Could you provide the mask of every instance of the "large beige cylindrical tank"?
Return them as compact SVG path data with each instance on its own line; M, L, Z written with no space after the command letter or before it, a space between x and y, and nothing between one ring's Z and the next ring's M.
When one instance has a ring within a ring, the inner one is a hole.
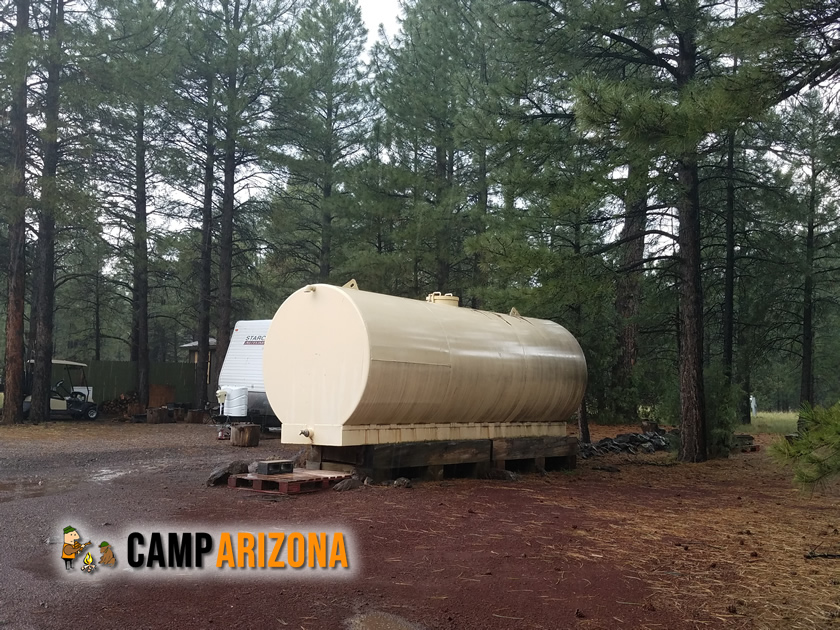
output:
M282 423L283 442L340 446L417 441L565 435L565 423L583 399L587 377L585 358L579 344L565 328L551 321L500 314L367 292L317 283L297 291L284 302L275 315L266 336L263 359L264 380L269 403Z

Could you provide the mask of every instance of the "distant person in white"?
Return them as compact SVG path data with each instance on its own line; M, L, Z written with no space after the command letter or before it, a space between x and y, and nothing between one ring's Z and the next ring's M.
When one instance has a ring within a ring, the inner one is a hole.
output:
M751 415L756 417L757 413L757 404L755 396L751 395L750 397L750 401Z

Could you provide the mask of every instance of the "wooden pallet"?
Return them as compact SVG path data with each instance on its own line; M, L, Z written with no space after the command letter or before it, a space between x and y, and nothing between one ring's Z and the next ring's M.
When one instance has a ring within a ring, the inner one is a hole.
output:
M350 474L332 471L308 470L297 467L294 472L274 475L265 475L253 473L228 476L228 487L246 489L258 492L281 494L297 494L327 489L333 484L350 477Z

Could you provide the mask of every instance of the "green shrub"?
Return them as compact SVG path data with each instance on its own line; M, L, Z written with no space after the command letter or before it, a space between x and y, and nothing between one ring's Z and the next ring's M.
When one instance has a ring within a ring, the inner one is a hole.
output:
M680 408L679 385L676 375L672 375L664 384L663 388L658 394L655 404L650 407L649 418L662 426L678 426L680 423Z
M808 487L823 483L840 473L840 402L829 408L804 406L801 412L802 430L797 437L791 440L781 440L773 445L773 451L776 456L793 467L795 481Z
M737 401L741 390L733 385L727 385L722 369L716 366L706 369L704 376L706 419L706 437L709 457L728 457L732 444L733 429L739 425L737 421ZM661 392L656 404L650 407L649 414L650 418L663 426L680 426L680 401L678 380L673 376L666 388Z
M737 386L727 384L722 369L715 367L705 370L705 388L707 443L709 458L728 457L733 443L733 433L736 426L740 426L737 413L739 396L743 393Z

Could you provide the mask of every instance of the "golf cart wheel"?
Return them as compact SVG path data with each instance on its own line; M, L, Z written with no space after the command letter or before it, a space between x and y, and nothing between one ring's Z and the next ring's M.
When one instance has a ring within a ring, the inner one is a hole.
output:
M98 416L98 407L94 405L89 408L86 412L86 417L91 420L95 420Z

